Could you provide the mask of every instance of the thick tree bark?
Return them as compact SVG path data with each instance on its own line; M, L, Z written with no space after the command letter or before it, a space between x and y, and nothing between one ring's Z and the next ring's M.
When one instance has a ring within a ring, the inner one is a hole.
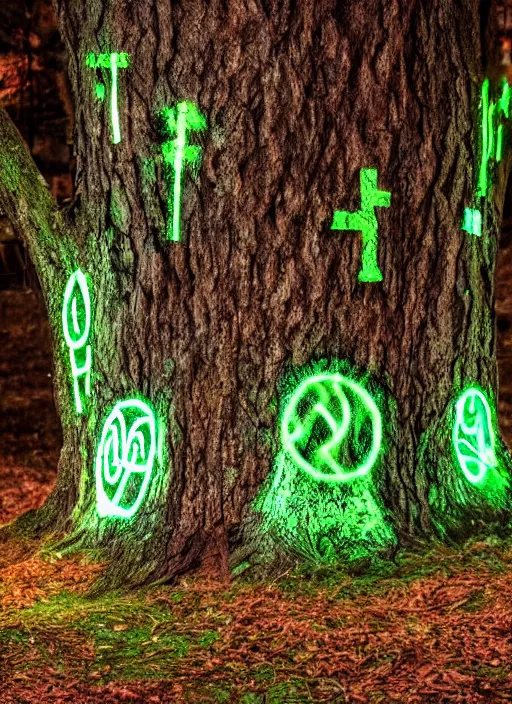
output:
M471 382L495 393L497 381L493 299L498 217L508 165L500 164L485 212L483 237L472 237L461 229L462 213L476 187L480 87L484 77L478 0L304 0L299 3L147 0L129 3L58 0L57 6L76 103L76 144L80 209L72 215L72 246L56 231L50 245L29 226L29 240L46 292L56 352L58 398L65 434L58 489L59 521L71 519L70 544L105 546L116 559L116 580L140 581L175 575L213 557L226 573L228 551L236 547L234 562L241 561L261 543L268 524L255 522L251 502L275 474L279 443L280 382L296 368L318 360L343 360L372 377L383 416L385 447L366 487L383 521L368 542L387 548L405 536L467 532L481 520L493 520L508 499L493 500L462 479L451 452L451 429L455 393ZM165 427L165 453L149 498L131 523L101 518L96 514L93 468L103 422L113 404L138 393L151 401ZM199 174L184 173L182 242L165 241L166 186L161 158L157 113L181 100L191 100L207 118L208 130L195 141L204 149ZM90 412L76 420L63 356L60 308L66 279L78 265L89 274L93 288L93 390ZM378 188L392 192L390 208L378 208L380 283L359 283L361 235L330 230L334 211L360 209L360 168L378 168ZM108 107L94 98L95 71L85 65L90 52L127 51L131 66L119 72L122 143L112 145ZM343 513L358 490L349 482L331 490L329 501ZM341 558L357 549L336 547Z

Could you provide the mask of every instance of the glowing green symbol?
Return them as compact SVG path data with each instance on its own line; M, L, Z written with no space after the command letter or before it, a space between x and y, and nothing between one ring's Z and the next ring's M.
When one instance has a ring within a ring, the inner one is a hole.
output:
M465 208L464 213L464 218L462 226L462 229L473 235L480 236L482 235L482 217L480 211L476 209L469 208Z
M105 421L97 452L95 470L96 479L97 509L100 516L115 516L129 518L133 516L139 508L146 494L151 478L157 448L156 427L154 413L146 403L138 399L130 399L117 403Z
M504 128L504 122L509 116L512 93L507 81L503 81L501 88L501 95L496 102L489 99L490 84L489 78L482 83L481 104L481 155L476 192L476 200L487 197L491 181L491 171L489 163L493 159L497 164L501 161L503 154ZM465 208L462 229L476 236L482 236L482 214L480 208Z
M497 102L490 101L489 92L490 82L486 78L482 85L482 94L481 99L482 109L481 158L477 191L477 197L487 197L489 185L489 160L493 159L497 162L501 161L503 150L503 137L504 127L503 122L509 115L511 92L507 80L503 81L501 95ZM496 135L496 123L498 122Z
M180 241L181 200L182 178L184 165L188 163L197 168L201 157L201 146L187 144L190 131L203 131L206 127L206 121L193 103L185 101L179 103L173 108L165 108L161 114L163 122L163 131L169 137L173 137L162 144L162 154L169 183L168 210L172 215L172 224L168 220L167 229L167 237L173 241ZM173 186L171 197L171 182Z
M291 397L284 411L281 426L282 443L285 450L296 465L316 479L331 482L344 482L367 474L375 463L380 452L382 437L382 424L380 412L371 396L361 385L337 373L312 376L301 383Z
M96 82L95 87L95 93L98 100L103 101L105 98L105 86L104 84L100 82Z
M389 207L391 200L391 192L377 190L377 183L378 173L376 169L364 168L360 170L361 210L351 213L344 211L335 211L331 229L360 231L362 235L362 267L358 275L359 282L378 282L383 278L377 262L378 240L378 222L374 211L374 207Z
M512 96L510 86L505 78L502 85L502 94L498 102L498 110L500 122L498 127L496 151L496 161L501 161L503 150L503 146L504 120L509 118L510 101Z
M469 387L458 399L455 406L455 421L452 433L452 439L459 465L469 482L476 483L482 481L488 469L498 466L495 451L495 442L490 407L483 393L475 387Z
M111 115L113 138L113 143L117 144L121 142L121 136L118 105L118 70L128 68L130 63L130 59L128 54L115 52L111 53L101 53L96 55L92 52L86 57L86 65L91 68L96 69L100 68L110 70L111 78ZM103 83L97 82L95 86L95 92L98 99L103 100L105 95L105 88Z
M87 343L91 325L91 309L89 291L86 277L81 270L77 270L70 277L65 288L62 312L62 323L64 337L70 352L70 361L74 385L74 394L76 411L80 414L83 410L79 385L79 378L85 375L85 395L90 396L91 363L92 359L91 346ZM81 365L77 361L77 356L82 359Z

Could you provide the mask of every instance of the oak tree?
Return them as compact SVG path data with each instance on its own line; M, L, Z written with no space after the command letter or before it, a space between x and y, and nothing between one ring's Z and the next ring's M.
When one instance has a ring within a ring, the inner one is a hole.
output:
M76 198L65 211L58 209L11 121L0 111L0 200L32 255L44 293L53 337L56 400L64 435L57 485L44 507L17 522L22 530L66 532L60 548L99 547L110 557L110 581L135 583L173 577L203 564L214 565L223 575L259 564L265 569L299 555L315 561L342 561L389 551L417 536L463 537L492 521L505 522L509 510L508 456L498 433L495 414L497 385L494 277L500 215L508 173L508 86L499 76L493 8L474 0L142 0L54 0L66 49L75 110Z

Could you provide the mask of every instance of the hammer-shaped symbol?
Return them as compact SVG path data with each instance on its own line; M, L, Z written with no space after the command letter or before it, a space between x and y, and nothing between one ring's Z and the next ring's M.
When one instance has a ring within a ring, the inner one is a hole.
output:
M391 200L391 192L377 190L377 169L363 168L360 172L361 210L351 213L347 211L335 211L331 229L360 231L362 236L362 267L358 275L359 282L376 282L381 281L383 277L378 265L377 257L378 243L378 222L374 211L374 207L389 207Z
M181 193L183 168L186 163L195 166L199 163L201 156L201 146L187 144L190 131L203 131L206 127L206 120L193 103L184 100L172 108L165 108L161 114L163 125L162 131L169 137L162 145L162 155L166 171L173 185L172 194L169 183L168 210L172 215L172 224L169 218L167 229L167 237L173 241L180 241Z
M111 76L111 115L113 138L113 143L117 144L121 142L121 136L118 105L118 69L128 68L130 63L129 55L123 52L101 53L97 55L92 52L86 57L86 65L91 68L96 69L100 68L110 70ZM105 88L103 83L96 83L96 93L99 98L103 100L105 93Z

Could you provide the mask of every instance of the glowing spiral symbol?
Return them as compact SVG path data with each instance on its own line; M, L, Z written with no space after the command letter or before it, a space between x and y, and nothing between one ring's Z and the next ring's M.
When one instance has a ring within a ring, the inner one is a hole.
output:
M469 482L477 483L483 480L488 469L498 466L495 451L495 441L490 408L487 399L481 391L474 387L469 387L458 399L455 406L455 421L452 434L453 443L459 465Z
M97 509L100 516L115 516L131 518L139 508L146 494L151 478L157 448L155 418L150 406L138 399L131 399L117 403L105 421L96 457L96 477Z
M317 480L333 482L345 482L368 473L375 463L380 452L382 439L382 422L380 412L370 394L359 384L339 374L324 374L310 377L299 385L288 402L283 414L281 428L283 447L295 464Z

